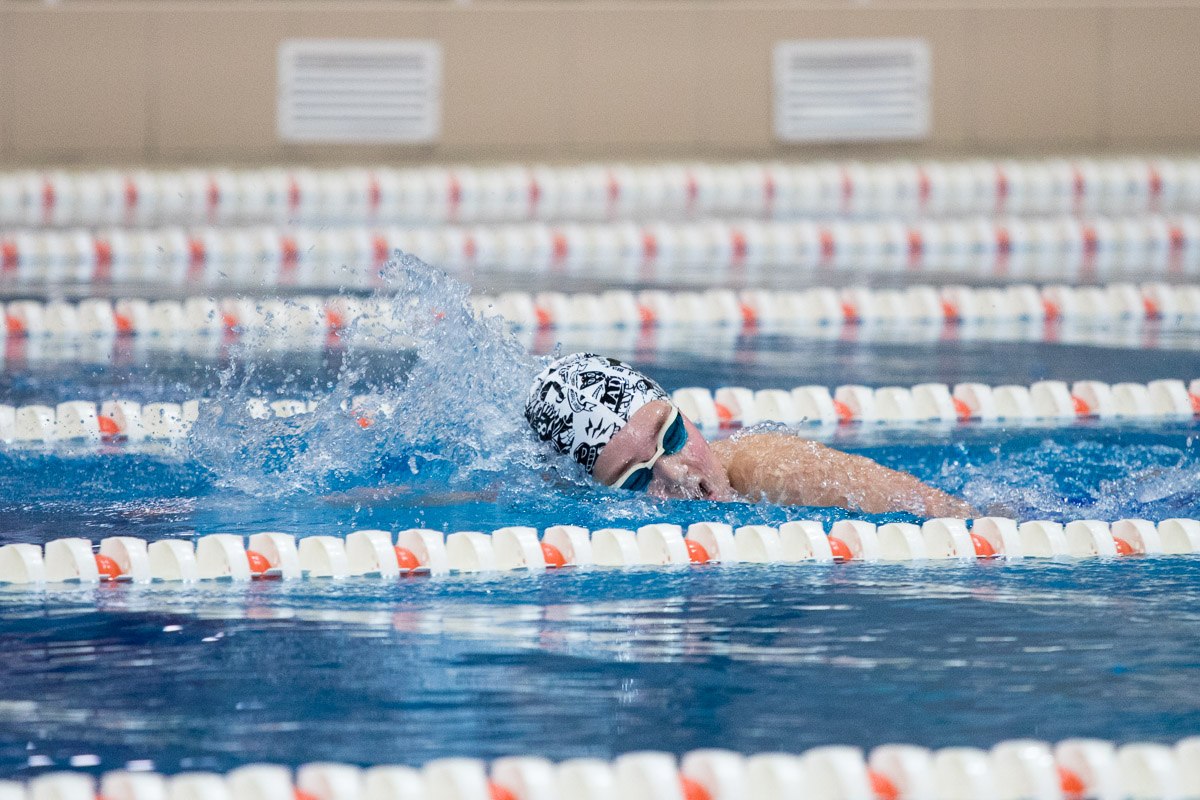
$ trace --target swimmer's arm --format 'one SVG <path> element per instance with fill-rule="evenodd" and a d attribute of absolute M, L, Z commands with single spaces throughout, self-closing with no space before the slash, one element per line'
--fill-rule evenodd
<path fill-rule="evenodd" d="M 969 504 L 926 484 L 910 474 L 890 469 L 864 457 L 848 454 L 793 435 L 777 433 L 750 434 L 737 440 L 712 443 L 714 451 L 725 465 L 732 487 L 740 494 L 750 499 L 764 498 L 771 502 L 786 505 L 835 506 L 871 513 L 905 511 L 922 516 L 972 518 L 978 514 Z"/>

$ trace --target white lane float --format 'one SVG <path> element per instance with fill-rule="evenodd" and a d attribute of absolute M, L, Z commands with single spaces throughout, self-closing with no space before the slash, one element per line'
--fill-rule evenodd
<path fill-rule="evenodd" d="M 875 746 L 867 758 L 860 748 L 834 745 L 814 748 L 800 754 L 766 753 L 750 756 L 723 749 L 702 749 L 685 753 L 680 760 L 662 752 L 630 752 L 613 759 L 577 758 L 558 763 L 535 755 L 497 758 L 490 763 L 470 758 L 439 758 L 420 767 L 381 765 L 364 768 L 335 762 L 309 762 L 295 771 L 275 764 L 249 764 L 223 775 L 203 772 L 184 773 L 167 778 L 152 772 L 111 771 L 100 777 L 102 796 L 120 800 L 293 800 L 298 793 L 319 800 L 612 800 L 796 800 L 869 800 L 917 798 L 936 800 L 1056 800 L 1081 796 L 1101 800 L 1186 800 L 1197 795 L 1200 773 L 1194 756 L 1200 751 L 1200 737 L 1188 737 L 1172 745 L 1140 742 L 1117 743 L 1077 737 L 1054 743 L 1033 739 L 1015 739 L 998 743 L 989 750 L 953 746 L 934 750 L 898 742 Z M 92 776 L 73 772 L 46 773 L 28 781 L 0 781 L 1 800 L 94 800 L 97 784 Z"/>
<path fill-rule="evenodd" d="M 97 583 L 104 581 L 188 583 L 209 580 L 393 578 L 411 573 L 540 572 L 550 568 L 590 566 L 608 568 L 753 563 L 788 564 L 851 561 L 911 562 L 942 559 L 969 562 L 979 559 L 1072 558 L 1185 555 L 1200 552 L 1200 520 L 1174 518 L 1155 523 L 1146 519 L 1051 521 L 986 517 L 973 520 L 938 518 L 920 524 L 893 522 L 877 526 L 865 520 L 839 519 L 828 530 L 817 520 L 793 520 L 777 526 L 754 524 L 735 528 L 722 522 L 692 522 L 686 530 L 673 523 L 652 523 L 633 530 L 608 528 L 591 531 L 579 526 L 550 526 L 540 535 L 534 527 L 505 527 L 492 532 L 462 531 L 449 534 L 412 528 L 395 534 L 378 530 L 353 531 L 345 536 L 312 535 L 299 538 L 283 532 L 256 532 L 245 539 L 235 534 L 208 534 L 195 539 L 167 538 L 148 542 L 134 537 L 107 537 L 96 548 L 89 540 L 72 536 L 51 540 L 43 546 L 16 542 L 0 546 L 0 583 L 34 586 L 63 582 Z"/>
<path fill-rule="evenodd" d="M 729 524 L 723 523 L 700 522 L 689 525 L 687 531 L 687 541 L 690 553 L 695 550 L 695 545 L 699 546 L 708 560 L 724 564 L 736 564 L 742 560 L 739 551 L 739 546 L 733 530 Z"/>
<path fill-rule="evenodd" d="M 909 523 L 887 523 L 878 527 L 877 534 L 879 545 L 879 558 L 883 561 L 920 561 L 928 558 L 928 550 L 919 525 Z"/>
<path fill-rule="evenodd" d="M 378 280 L 378 267 L 399 250 L 454 270 L 483 269 L 540 274 L 556 269 L 576 274 L 605 270 L 611 277 L 674 280 L 703 268 L 718 276 L 772 267 L 843 272 L 950 271 L 979 281 L 1011 276 L 1019 281 L 1143 276 L 1161 284 L 1162 267 L 1178 265 L 1182 274 L 1195 274 L 1200 258 L 1200 236 L 1186 234 L 1200 227 L 1196 210 L 1178 217 L 1113 217 L 1083 220 L 1064 215 L 1030 225 L 1018 220 L 946 220 L 930 223 L 866 220 L 823 222 L 762 220 L 750 228 L 720 220 L 637 223 L 588 220 L 556 224 L 540 221 L 482 224 L 429 220 L 424 227 L 369 227 L 362 222 L 347 228 L 159 228 L 132 235 L 119 231 L 94 233 L 23 229 L 0 238 L 0 259 L 17 285 L 53 284 L 64 281 L 118 285 L 127 282 L 211 288 L 262 284 L 307 288 L 371 288 Z M 1047 317 L 1064 322 L 1089 324 L 1144 320 L 1152 314 L 1139 287 L 1117 283 L 1112 291 L 1085 286 L 1047 294 Z M 801 292 L 794 307 L 810 324 L 872 324 L 907 313 L 888 290 L 866 292 L 820 289 Z M 1022 318 L 1011 293 L 954 285 L 939 293 L 944 321 L 1012 321 Z M 654 294 L 640 296 L 661 324 L 692 323 L 712 316 L 733 319 L 721 300 L 697 303 L 694 296 L 663 308 Z M 1167 258 L 1147 261 L 1137 253 L 1164 251 L 1161 230 L 1179 231 L 1168 238 Z M 787 242 L 791 246 L 751 246 L 752 242 Z M 177 313 L 163 305 L 164 325 Z M 79 319 L 64 319 L 64 324 L 78 328 Z M 925 322 L 939 315 L 920 310 Z"/>

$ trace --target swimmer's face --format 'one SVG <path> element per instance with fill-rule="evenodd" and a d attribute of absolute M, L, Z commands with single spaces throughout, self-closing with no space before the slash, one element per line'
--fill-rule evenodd
<path fill-rule="evenodd" d="M 681 414 L 688 433 L 687 442 L 678 453 L 663 456 L 655 463 L 647 490 L 653 497 L 666 498 L 732 500 L 734 496 L 724 467 L 712 452 L 700 431 Z M 593 475 L 598 482 L 609 485 L 632 465 L 652 459 L 657 450 L 658 438 L 672 406 L 665 401 L 654 401 L 640 408 L 603 449 L 594 464 Z"/>

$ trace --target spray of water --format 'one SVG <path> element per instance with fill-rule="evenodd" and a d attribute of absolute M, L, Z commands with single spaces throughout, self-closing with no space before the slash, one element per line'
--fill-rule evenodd
<path fill-rule="evenodd" d="M 345 354 L 333 380 L 309 393 L 315 403 L 312 413 L 263 419 L 251 409 L 268 384 L 277 397 L 296 397 L 297 385 L 261 380 L 258 373 L 264 343 L 246 337 L 219 378 L 220 391 L 192 432 L 191 456 L 211 473 L 218 485 L 261 498 L 397 487 L 417 492 L 486 491 L 525 513 L 559 514 L 565 503 L 593 518 L 617 524 L 664 512 L 661 502 L 603 489 L 588 480 L 570 459 L 547 457 L 547 448 L 533 438 L 522 416 L 528 384 L 544 362 L 529 355 L 498 318 L 480 318 L 469 305 L 467 287 L 411 256 L 402 256 L 384 273 L 383 288 L 369 300 L 370 312 L 342 334 Z M 1195 488 L 1200 469 L 1193 448 L 1091 440 L 1047 440 L 966 452 L 933 450 L 913 463 L 914 454 L 897 451 L 871 454 L 960 495 L 983 511 L 1024 519 L 1098 517 L 1189 515 L 1199 502 Z M 748 507 L 704 510 L 708 518 L 743 522 Z M 685 504 L 671 508 L 671 514 L 691 513 Z"/>
<path fill-rule="evenodd" d="M 342 333 L 345 354 L 337 376 L 314 400 L 314 411 L 285 418 L 261 418 L 262 397 L 254 379 L 254 355 L 262 352 L 263 343 L 246 340 L 231 361 L 240 363 L 222 372 L 217 398 L 192 433 L 192 456 L 214 474 L 219 484 L 258 496 L 318 493 L 357 487 L 435 483 L 444 488 L 496 489 L 533 480 L 544 482 L 545 470 L 564 468 L 545 458 L 545 449 L 530 433 L 523 419 L 523 403 L 529 384 L 543 362 L 529 355 L 498 318 L 480 318 L 468 302 L 468 287 L 411 256 L 401 255 L 383 274 L 383 287 L 366 304 L 370 311 Z M 381 359 L 405 369 L 378 370 Z"/>
<path fill-rule="evenodd" d="M 1048 439 L 1031 446 L 996 451 L 993 459 L 981 459 L 958 470 L 962 486 L 955 488 L 972 503 L 987 513 L 1024 519 L 1045 519 L 1061 521 L 1084 518 L 1110 520 L 1136 516 L 1157 519 L 1195 514 L 1200 495 L 1196 489 L 1200 468 L 1189 441 L 1184 448 L 1159 444 L 1123 443 L 1117 433 L 1100 440 L 1091 439 L 1059 441 Z"/>

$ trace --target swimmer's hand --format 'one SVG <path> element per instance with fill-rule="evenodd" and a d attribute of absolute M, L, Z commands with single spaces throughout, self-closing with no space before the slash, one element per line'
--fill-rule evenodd
<path fill-rule="evenodd" d="M 732 487 L 741 495 L 786 505 L 835 506 L 867 513 L 907 512 L 924 517 L 976 518 L 979 513 L 968 503 L 926 484 L 910 474 L 890 469 L 864 457 L 848 454 L 790 434 L 762 433 L 714 444 L 714 450 L 725 465 Z"/>

